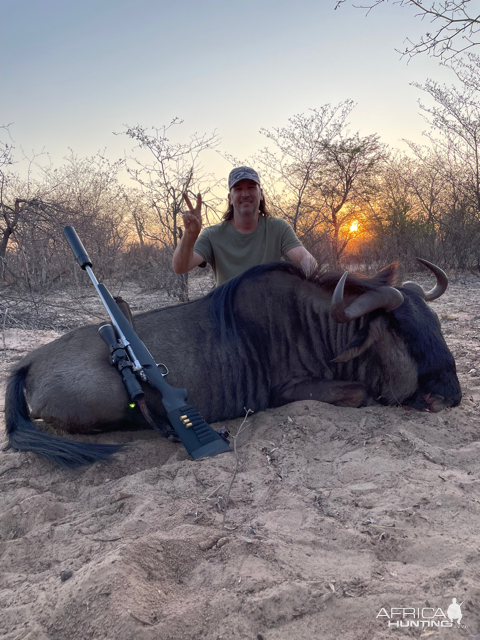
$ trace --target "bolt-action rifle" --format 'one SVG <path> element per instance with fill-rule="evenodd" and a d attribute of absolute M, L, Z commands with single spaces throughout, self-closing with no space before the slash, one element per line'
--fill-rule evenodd
<path fill-rule="evenodd" d="M 65 226 L 64 233 L 72 251 L 82 269 L 87 272 L 109 315 L 112 324 L 105 322 L 99 326 L 99 334 L 109 347 L 111 352 L 111 362 L 118 367 L 132 402 L 143 402 L 144 393 L 140 381 L 147 382 L 162 394 L 162 402 L 167 412 L 167 416 L 175 432 L 193 459 L 209 456 L 213 456 L 231 449 L 222 437 L 208 425 L 192 405 L 187 404 L 187 389 L 173 387 L 165 381 L 155 361 L 144 344 L 137 335 L 105 286 L 97 281 L 91 269 L 92 263 L 73 226 Z"/>

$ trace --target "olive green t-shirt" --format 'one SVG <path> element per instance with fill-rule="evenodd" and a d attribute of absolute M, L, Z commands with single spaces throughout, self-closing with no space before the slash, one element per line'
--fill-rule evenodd
<path fill-rule="evenodd" d="M 217 287 L 253 266 L 279 260 L 290 250 L 302 245 L 289 223 L 280 218 L 260 216 L 257 227 L 252 233 L 244 234 L 237 231 L 229 221 L 224 221 L 203 230 L 196 242 L 193 250 L 212 266 L 216 279 Z"/>

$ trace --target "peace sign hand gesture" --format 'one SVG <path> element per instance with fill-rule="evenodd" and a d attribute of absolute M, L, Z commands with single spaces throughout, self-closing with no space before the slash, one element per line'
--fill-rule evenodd
<path fill-rule="evenodd" d="M 202 200 L 201 193 L 197 194 L 196 205 L 194 208 L 187 194 L 184 192 L 183 197 L 189 210 L 190 211 L 183 214 L 183 220 L 185 227 L 185 234 L 194 236 L 196 238 L 200 233 L 202 226 L 202 219 L 201 212 Z"/>

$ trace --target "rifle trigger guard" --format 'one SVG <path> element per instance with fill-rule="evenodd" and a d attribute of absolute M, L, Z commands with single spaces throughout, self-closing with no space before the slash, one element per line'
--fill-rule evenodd
<path fill-rule="evenodd" d="M 156 365 L 158 368 L 163 367 L 165 370 L 165 372 L 160 371 L 161 375 L 164 377 L 168 375 L 169 374 L 169 370 L 167 366 L 163 363 L 156 363 Z"/>

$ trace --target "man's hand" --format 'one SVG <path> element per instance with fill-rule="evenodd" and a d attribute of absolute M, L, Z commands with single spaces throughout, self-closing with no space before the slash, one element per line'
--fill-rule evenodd
<path fill-rule="evenodd" d="M 307 277 L 313 273 L 318 266 L 316 260 L 303 246 L 299 246 L 287 251 L 286 256 L 291 260 L 302 268 Z"/>
<path fill-rule="evenodd" d="M 173 269 L 175 273 L 180 274 L 186 273 L 203 262 L 205 259 L 194 251 L 194 246 L 202 227 L 202 220 L 201 213 L 202 201 L 201 194 L 197 194 L 196 207 L 193 206 L 187 194 L 185 192 L 183 196 L 188 207 L 189 211 L 183 214 L 184 228 L 184 233 L 174 252 L 172 262 Z"/>
<path fill-rule="evenodd" d="M 195 209 L 193 206 L 187 194 L 184 192 L 183 197 L 190 212 L 183 213 L 183 220 L 185 227 L 185 234 L 197 237 L 201 231 L 202 225 L 201 206 L 202 208 L 202 198 L 200 192 L 197 196 Z"/>

